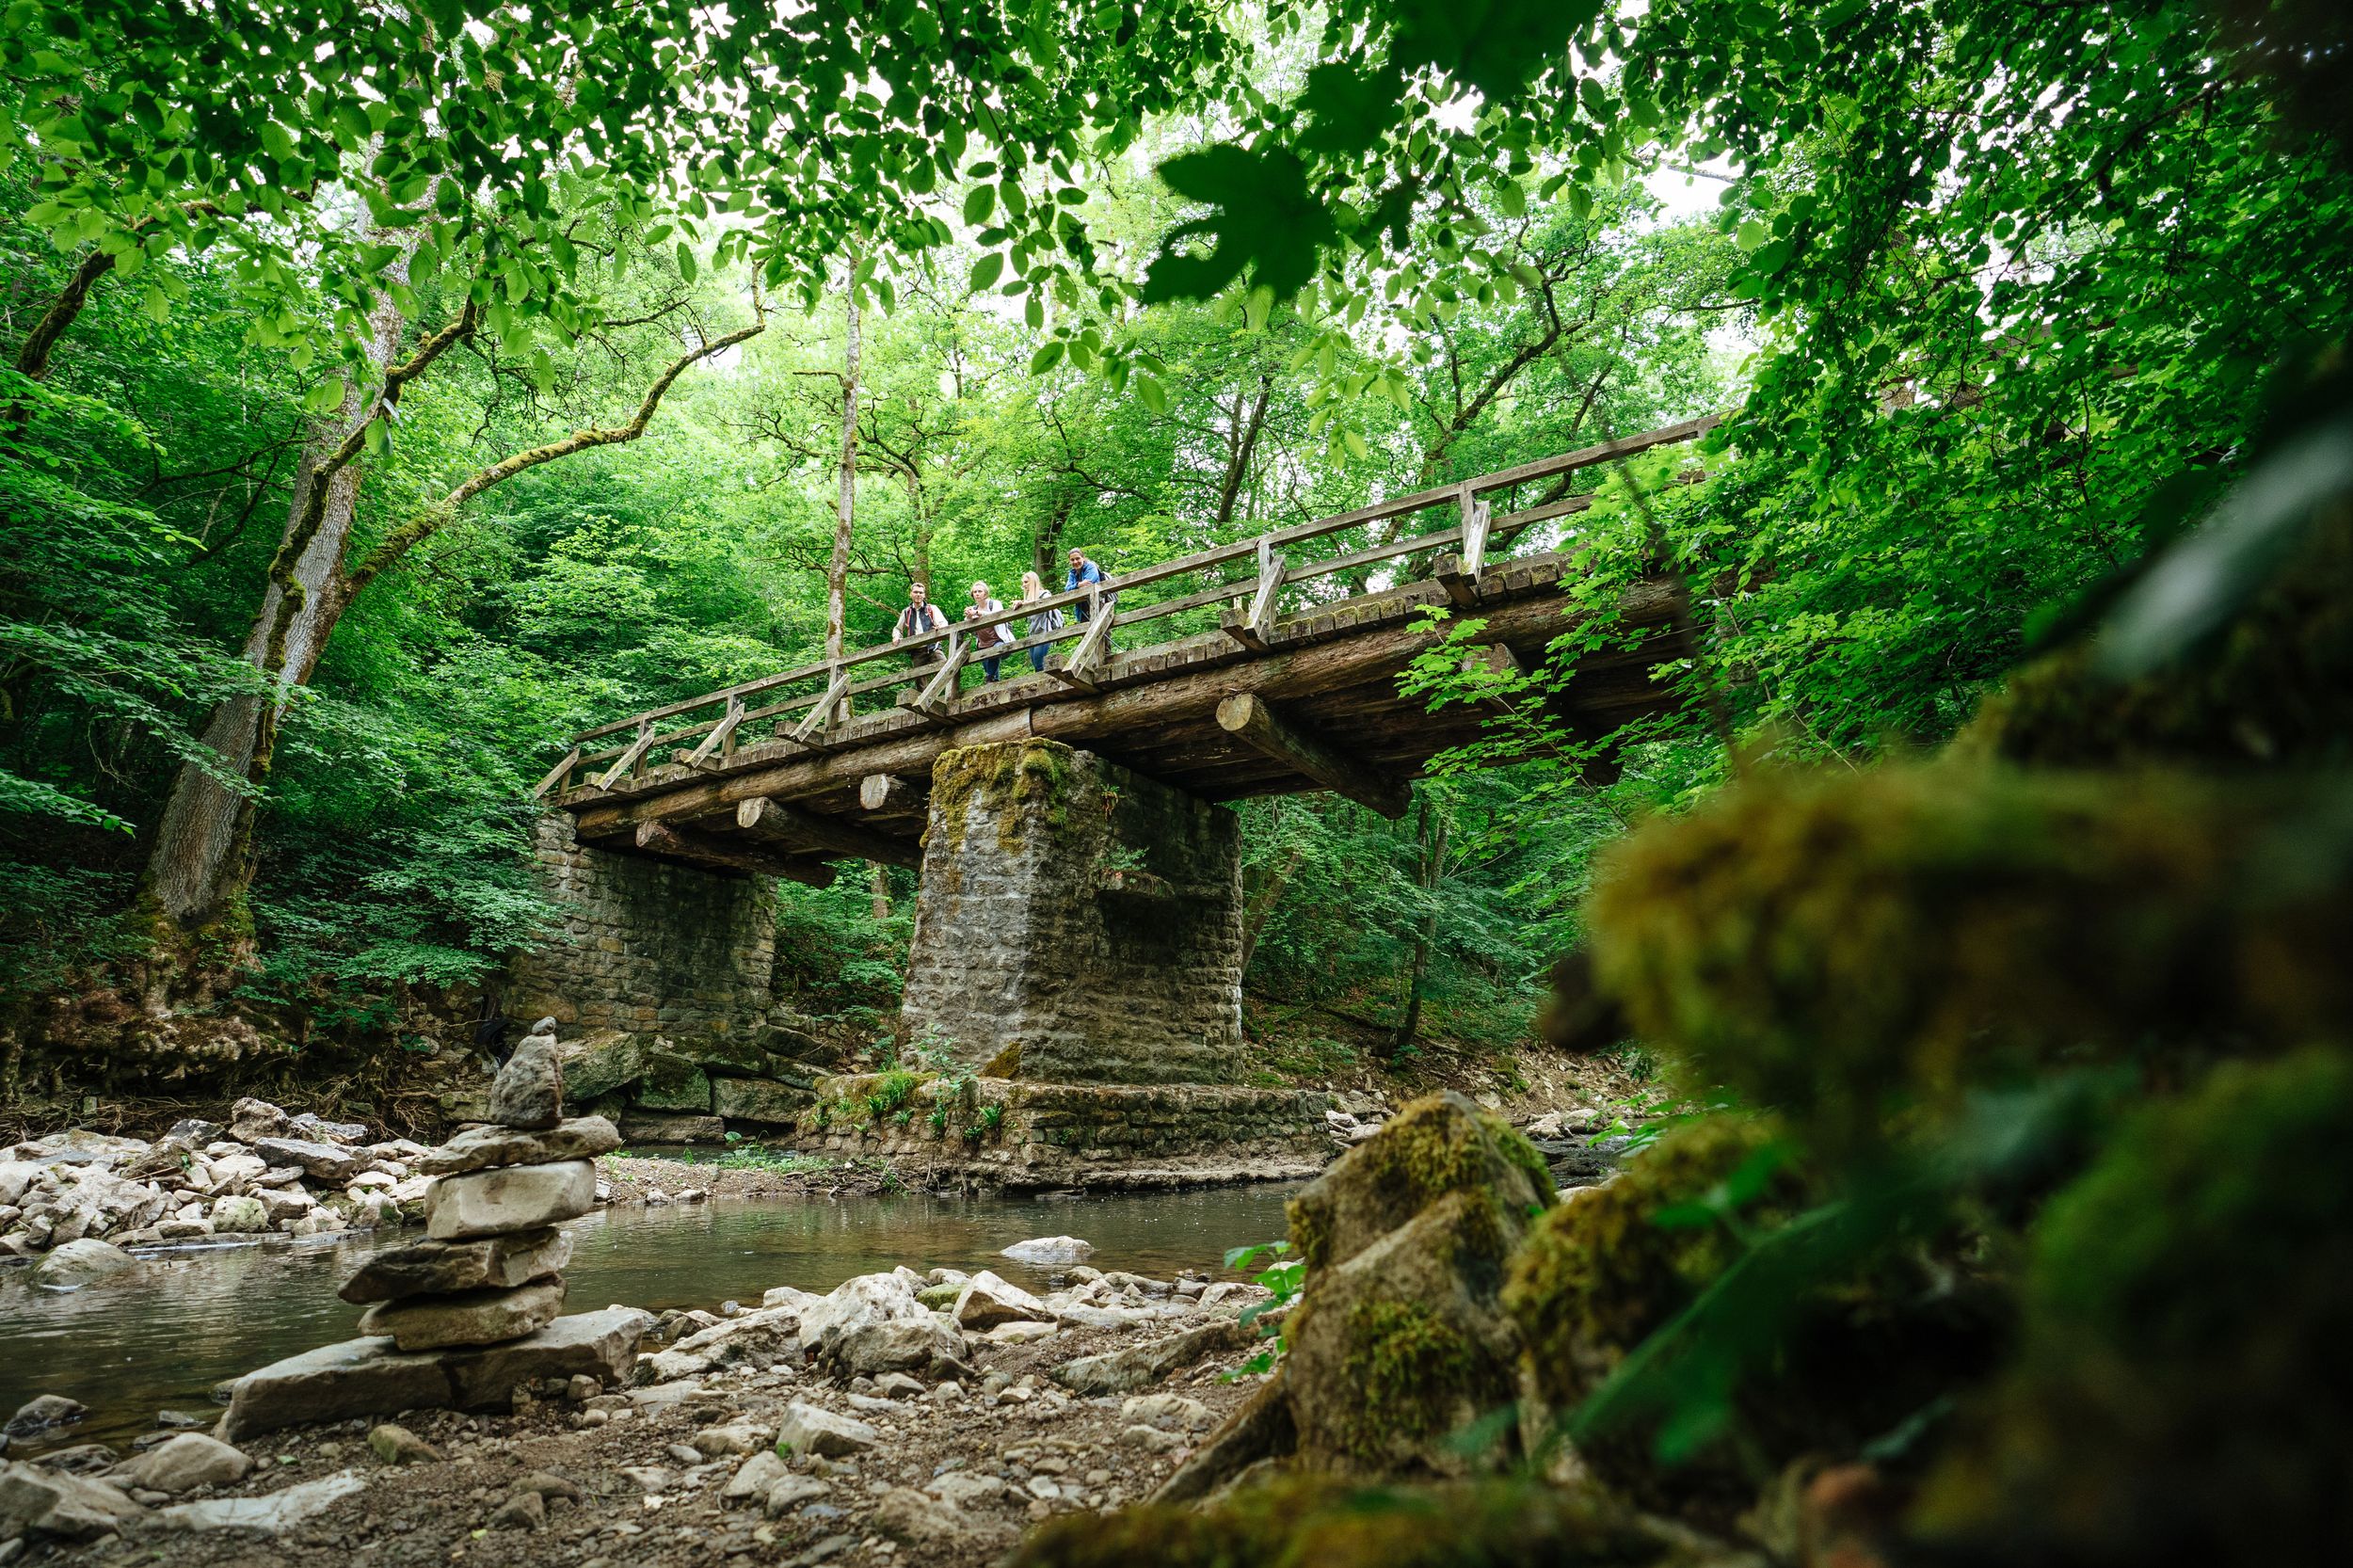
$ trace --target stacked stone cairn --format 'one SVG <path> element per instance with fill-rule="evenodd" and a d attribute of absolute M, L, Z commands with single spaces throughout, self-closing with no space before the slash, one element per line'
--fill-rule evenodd
<path fill-rule="evenodd" d="M 603 1116 L 565 1118 L 554 1019 L 542 1018 L 498 1073 L 491 1089 L 488 1124 L 465 1130 L 418 1161 L 419 1170 L 435 1177 L 424 1197 L 426 1240 L 381 1252 L 363 1265 L 341 1289 L 344 1300 L 369 1306 L 359 1326 L 362 1335 L 390 1336 L 400 1352 L 490 1345 L 528 1337 L 562 1313 L 570 1240 L 558 1224 L 587 1211 L 595 1204 L 595 1158 L 619 1146 L 618 1130 Z"/>

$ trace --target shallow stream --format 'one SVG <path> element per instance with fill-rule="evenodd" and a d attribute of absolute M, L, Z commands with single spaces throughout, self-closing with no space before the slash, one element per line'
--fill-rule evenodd
<path fill-rule="evenodd" d="M 1283 1235 L 1283 1205 L 1296 1186 L 1261 1184 L 1193 1191 L 1082 1197 L 968 1198 L 917 1194 L 856 1198 L 726 1199 L 696 1205 L 600 1210 L 570 1224 L 575 1251 L 567 1272 L 568 1311 L 615 1305 L 713 1308 L 729 1298 L 755 1307 L 765 1289 L 781 1284 L 822 1292 L 853 1276 L 894 1267 L 994 1269 L 1015 1282 L 1037 1288 L 1048 1275 L 997 1256 L 1002 1247 L 1030 1237 L 1072 1234 L 1094 1243 L 1090 1265 L 1167 1278 L 1185 1267 L 1231 1278 L 1219 1265 L 1227 1248 Z M 21 1269 L 0 1272 L 0 1419 L 38 1394 L 61 1393 L 91 1406 L 91 1416 L 43 1443 L 103 1441 L 120 1446 L 152 1428 L 159 1407 L 211 1418 L 213 1384 L 282 1357 L 352 1336 L 361 1309 L 338 1300 L 335 1289 L 371 1251 L 422 1236 L 411 1229 L 159 1252 L 141 1274 L 66 1293 L 28 1288 Z"/>

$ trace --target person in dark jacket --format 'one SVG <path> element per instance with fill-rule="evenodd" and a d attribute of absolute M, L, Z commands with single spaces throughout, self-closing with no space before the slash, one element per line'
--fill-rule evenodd
<path fill-rule="evenodd" d="M 901 641 L 945 629 L 949 624 L 947 616 L 938 606 L 928 603 L 926 585 L 919 582 L 908 585 L 909 604 L 900 615 L 894 626 L 893 641 Z M 935 642 L 910 650 L 910 660 L 913 664 L 920 665 L 937 662 L 944 656 L 942 645 Z"/>

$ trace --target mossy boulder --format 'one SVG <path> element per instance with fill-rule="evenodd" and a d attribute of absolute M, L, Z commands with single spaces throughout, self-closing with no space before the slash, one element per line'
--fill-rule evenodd
<path fill-rule="evenodd" d="M 1516 1436 L 1507 1423 L 1481 1448 L 1451 1440 L 1512 1405 L 1516 1396 L 1517 1339 L 1497 1298 L 1511 1250 L 1554 1198 L 1541 1157 L 1517 1132 L 1459 1095 L 1444 1094 L 1410 1105 L 1373 1138 L 1346 1155 L 1290 1204 L 1291 1243 L 1305 1265 L 1303 1303 L 1285 1324 L 1288 1354 L 1269 1399 L 1282 1402 L 1285 1445 L 1305 1467 L 1385 1476 L 1455 1476 L 1507 1464 L 1518 1455 Z M 1202 1464 L 1214 1471 L 1224 1447 L 1261 1445 L 1261 1423 L 1238 1419 L 1206 1445 Z"/>
<path fill-rule="evenodd" d="M 562 1042 L 557 1048 L 566 1104 L 581 1105 L 626 1088 L 644 1074 L 648 1045 L 640 1036 L 621 1031 L 599 1031 L 580 1040 Z"/>
<path fill-rule="evenodd" d="M 1590 1491 L 1561 1490 L 1532 1481 L 1496 1480 L 1369 1490 L 1328 1476 L 1298 1475 L 1240 1489 L 1202 1509 L 1153 1504 L 1112 1512 L 1063 1514 L 1032 1531 L 1011 1560 L 1016 1568 L 1517 1568 L 1537 1564 L 1591 1565 L 1594 1568 L 1726 1568 L 1756 1560 L 1689 1532 L 1646 1520 Z"/>
<path fill-rule="evenodd" d="M 2248 1035 L 2290 1044 L 2353 1013 L 2353 968 L 2342 963 L 2344 934 L 2353 929 L 2353 895 L 2340 878 L 2313 877 L 2298 848 L 2326 802 L 2320 790 L 2297 784 L 2224 786 L 2183 774 L 2037 774 L 1994 765 L 1886 766 L 1865 776 L 1766 775 L 1728 790 L 1696 811 L 1638 831 L 1607 856 L 1590 909 L 1596 975 L 1645 1038 L 1676 1052 L 1695 1091 L 1728 1084 L 1747 1102 L 1784 1111 L 1832 1158 L 1878 1140 L 1891 1118 L 1951 1109 L 1969 1086 L 2021 1080 L 2058 1059 L 2144 1052 L 2152 1044 L 2200 1051 L 2217 1036 Z"/>
<path fill-rule="evenodd" d="M 1677 1128 L 1628 1161 L 1613 1182 L 1575 1194 L 1538 1222 L 1512 1259 L 1501 1299 L 1522 1344 L 1522 1426 L 1530 1449 L 1763 1240 L 1826 1200 L 1771 1120 L 1721 1114 Z M 1916 1245 L 1874 1257 L 1811 1288 L 1778 1325 L 1774 1350 L 1736 1381 L 1718 1432 L 1662 1459 L 1660 1422 L 1649 1414 L 1579 1441 L 1576 1456 L 1585 1471 L 1635 1502 L 1730 1530 L 1755 1501 L 1760 1481 L 1803 1454 L 1849 1453 L 1897 1427 L 1959 1381 L 1981 1373 L 1996 1351 L 2004 1322 L 1998 1303 L 1947 1256 L 1929 1260 Z"/>
<path fill-rule="evenodd" d="M 712 1106 L 712 1081 L 701 1066 L 685 1055 L 664 1050 L 654 1050 L 645 1053 L 645 1070 L 631 1099 L 640 1109 L 662 1112 L 711 1112 Z"/>
<path fill-rule="evenodd" d="M 1515 1220 L 1550 1204 L 1555 1194 L 1544 1159 L 1517 1131 L 1458 1094 L 1449 1092 L 1416 1101 L 1391 1119 L 1378 1135 L 1348 1153 L 1287 1207 L 1291 1242 L 1307 1268 L 1310 1287 L 1318 1272 L 1342 1264 L 1451 1192 L 1488 1190 Z"/>
<path fill-rule="evenodd" d="M 2226 1064 L 2185 1096 L 2142 1109 L 2085 1174 L 2050 1202 L 2034 1227 L 2024 1284 L 2024 1326 L 2015 1364 L 1971 1413 L 1956 1452 L 1931 1480 L 1915 1515 L 1914 1529 L 1949 1560 L 2087 1564 L 2315 1562 L 2340 1560 L 2353 1529 L 2353 1059 L 2334 1048 L 2311 1050 L 2272 1064 Z"/>

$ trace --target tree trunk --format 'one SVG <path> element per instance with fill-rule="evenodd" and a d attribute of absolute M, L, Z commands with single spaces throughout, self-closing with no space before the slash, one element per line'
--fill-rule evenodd
<path fill-rule="evenodd" d="M 1433 813 L 1429 794 L 1422 794 L 1417 832 L 1424 851 L 1418 882 L 1426 896 L 1433 900 L 1433 906 L 1426 912 L 1414 948 L 1404 1017 L 1391 1045 L 1390 1059 L 1395 1062 L 1412 1048 L 1417 1038 L 1425 983 L 1438 923 L 1433 899 L 1441 878 L 1448 834 L 1444 814 Z"/>
<path fill-rule="evenodd" d="M 276 637 L 286 591 L 275 577 L 269 582 L 243 649 L 245 661 L 273 678 L 272 696 L 240 696 L 216 706 L 201 737 L 224 772 L 258 785 L 269 769 L 276 728 L 296 687 L 307 683 L 347 601 L 342 569 L 356 513 L 361 466 L 355 459 L 330 478 L 322 520 L 291 569 L 297 599 L 282 638 Z M 187 762 L 179 771 L 150 856 L 145 882 L 165 914 L 182 929 L 210 923 L 239 901 L 249 874 L 248 840 L 253 796 L 232 789 L 212 773 Z M 359 421 L 373 417 L 375 391 L 353 381 L 336 424 L 316 428 L 297 469 L 285 536 L 289 540 L 313 497 L 315 469 Z M 370 351 L 378 371 L 393 362 L 405 323 L 386 290 L 372 319 Z"/>
<path fill-rule="evenodd" d="M 891 914 L 888 868 L 880 862 L 870 862 L 871 912 L 872 918 L 877 923 L 888 920 Z"/>
<path fill-rule="evenodd" d="M 1305 856 L 1305 846 L 1294 844 L 1280 865 L 1271 871 L 1265 883 L 1248 901 L 1244 912 L 1244 931 L 1240 968 L 1246 976 L 1262 931 Z"/>
<path fill-rule="evenodd" d="M 853 255 L 845 280 L 844 293 L 845 345 L 841 377 L 842 411 L 836 528 L 828 565 L 825 658 L 830 662 L 841 657 L 846 626 L 846 583 L 852 550 L 857 452 L 857 410 L 860 350 L 860 320 L 857 296 L 856 259 Z M 843 699 L 837 717 L 845 720 L 849 717 L 849 702 Z"/>

